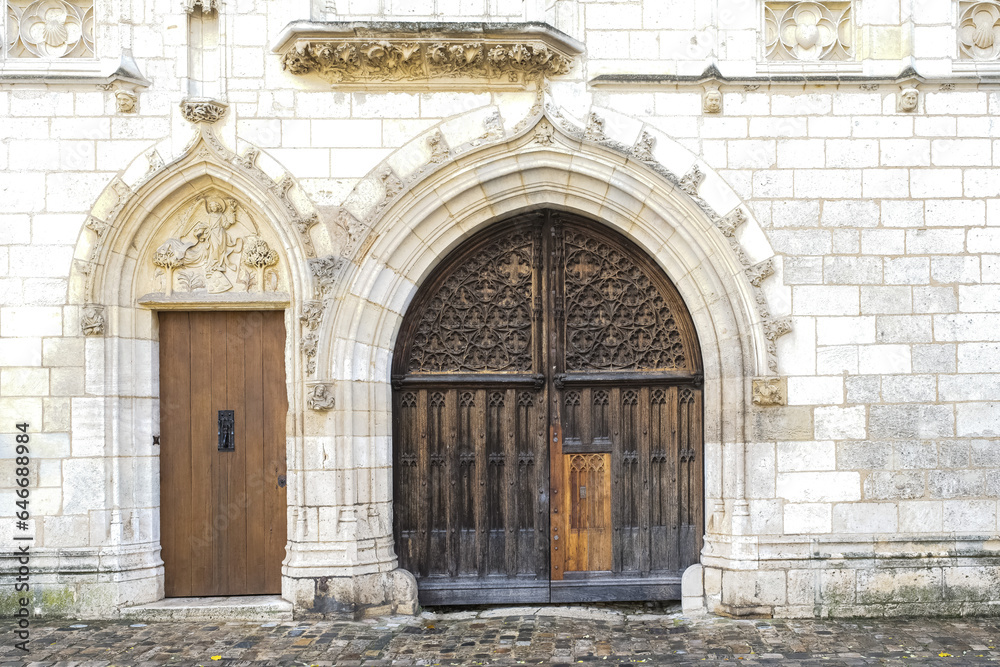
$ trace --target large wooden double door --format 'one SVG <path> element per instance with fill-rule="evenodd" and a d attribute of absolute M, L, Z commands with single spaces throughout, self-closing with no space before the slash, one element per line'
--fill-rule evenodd
<path fill-rule="evenodd" d="M 163 312 L 159 314 L 160 350 L 160 486 L 161 549 L 167 597 L 281 594 L 281 563 L 286 543 L 286 497 L 285 418 L 288 406 L 285 388 L 284 351 L 285 330 L 282 312 Z"/>
<path fill-rule="evenodd" d="M 701 361 L 692 321 L 674 286 L 656 265 L 628 240 L 588 220 L 556 211 L 538 211 L 503 223 L 456 249 L 428 279 L 405 316 L 394 358 L 394 534 L 401 567 L 414 572 L 423 604 L 677 599 L 682 570 L 699 560 L 703 530 Z"/>

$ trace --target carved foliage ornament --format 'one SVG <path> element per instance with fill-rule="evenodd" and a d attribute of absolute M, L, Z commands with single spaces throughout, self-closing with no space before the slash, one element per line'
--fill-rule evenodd
<path fill-rule="evenodd" d="M 185 119 L 193 123 L 214 123 L 223 118 L 228 108 L 228 105 L 214 100 L 186 100 L 181 103 L 182 113 Z"/>
<path fill-rule="evenodd" d="M 7 57 L 52 59 L 65 58 L 94 58 L 94 0 L 37 0 L 31 3 L 20 0 L 9 0 L 6 4 L 6 53 Z"/>
<path fill-rule="evenodd" d="M 766 2 L 764 7 L 766 56 L 768 60 L 793 61 L 847 60 L 852 59 L 852 23 L 850 2 L 804 2 Z"/>
<path fill-rule="evenodd" d="M 572 65 L 571 59 L 540 44 L 492 44 L 485 42 L 423 42 L 382 40 L 363 42 L 337 41 L 299 41 L 283 56 L 282 63 L 284 69 L 296 75 L 315 73 L 331 83 L 346 83 L 368 81 L 418 81 L 432 79 L 463 77 L 503 80 L 515 83 L 567 73 Z"/>
<path fill-rule="evenodd" d="M 278 255 L 260 235 L 259 229 L 250 214 L 232 198 L 224 199 L 214 195 L 198 197 L 180 212 L 173 223 L 180 232 L 176 237 L 169 238 L 155 249 L 152 262 L 159 269 L 156 273 L 159 290 L 170 296 L 174 291 L 191 292 L 206 291 L 212 295 L 233 290 L 250 292 L 275 291 L 278 286 L 278 275 L 272 267 L 278 262 Z"/>
<path fill-rule="evenodd" d="M 1000 55 L 1000 2 L 960 2 L 960 16 L 958 33 L 961 58 L 982 61 L 996 60 Z"/>

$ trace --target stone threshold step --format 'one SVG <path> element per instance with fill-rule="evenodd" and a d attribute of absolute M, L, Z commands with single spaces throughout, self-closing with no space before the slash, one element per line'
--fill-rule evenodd
<path fill-rule="evenodd" d="M 292 604 L 276 595 L 256 596 L 167 598 L 151 603 L 122 608 L 119 615 L 124 619 L 166 621 L 281 621 L 292 620 Z"/>

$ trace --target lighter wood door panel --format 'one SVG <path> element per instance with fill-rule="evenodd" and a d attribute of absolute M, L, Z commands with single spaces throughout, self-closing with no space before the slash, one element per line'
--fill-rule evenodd
<path fill-rule="evenodd" d="M 285 416 L 287 412 L 284 365 L 284 324 L 281 312 L 220 312 L 160 312 L 160 397 L 161 543 L 165 574 L 165 594 L 170 597 L 263 594 L 280 594 L 280 568 L 286 542 L 285 453 Z M 219 411 L 233 410 L 233 450 L 219 450 Z"/>
<path fill-rule="evenodd" d="M 565 572 L 611 570 L 612 544 L 610 454 L 606 453 L 591 454 L 563 454 L 563 486 L 566 490 L 563 500 L 565 535 Z"/>

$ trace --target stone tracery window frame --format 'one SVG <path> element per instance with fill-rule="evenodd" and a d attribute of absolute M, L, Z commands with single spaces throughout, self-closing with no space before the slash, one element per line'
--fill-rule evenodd
<path fill-rule="evenodd" d="M 121 66 L 115 74 L 102 76 L 102 64 L 97 52 L 97 15 L 100 3 L 96 0 L 5 0 L 2 21 L 4 41 L 0 51 L 0 78 L 6 82 L 93 82 L 105 85 L 122 78 L 138 85 L 149 85 L 135 67 L 130 54 L 127 58 L 123 55 Z"/>

